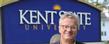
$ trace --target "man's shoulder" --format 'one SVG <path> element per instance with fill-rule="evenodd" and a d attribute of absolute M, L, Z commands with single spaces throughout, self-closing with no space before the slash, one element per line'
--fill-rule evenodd
<path fill-rule="evenodd" d="M 76 44 L 84 44 L 84 43 L 76 41 Z"/>
<path fill-rule="evenodd" d="M 84 44 L 84 43 L 76 41 L 76 44 Z M 58 42 L 52 43 L 55 44 L 60 44 L 60 41 L 56 41 Z"/>

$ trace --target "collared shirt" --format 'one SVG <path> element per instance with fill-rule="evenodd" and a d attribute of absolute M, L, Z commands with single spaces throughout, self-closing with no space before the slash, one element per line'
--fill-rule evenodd
<path fill-rule="evenodd" d="M 75 41 L 74 44 L 85 44 L 77 41 Z M 60 41 L 56 42 L 51 44 L 60 44 Z"/>

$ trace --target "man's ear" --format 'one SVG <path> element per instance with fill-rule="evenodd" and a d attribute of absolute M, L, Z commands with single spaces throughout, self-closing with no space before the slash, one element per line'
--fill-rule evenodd
<path fill-rule="evenodd" d="M 60 25 L 59 27 L 58 25 L 59 33 L 61 33 Z"/>

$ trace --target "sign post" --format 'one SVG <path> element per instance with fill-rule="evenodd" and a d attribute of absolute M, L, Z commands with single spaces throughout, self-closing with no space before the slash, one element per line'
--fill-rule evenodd
<path fill-rule="evenodd" d="M 2 44 L 2 32 L 1 29 L 2 31 L 1 22 L 1 14 L 2 16 L 1 11 L 1 7 L 0 10 L 0 44 Z"/>

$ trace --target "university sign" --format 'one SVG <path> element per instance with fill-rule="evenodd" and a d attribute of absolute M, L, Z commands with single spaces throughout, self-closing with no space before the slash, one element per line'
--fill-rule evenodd
<path fill-rule="evenodd" d="M 62 14 L 66 13 L 65 11 L 59 11 L 58 13 L 57 11 L 44 11 L 44 17 L 43 15 L 42 12 L 39 11 L 38 10 L 19 10 L 19 14 L 20 14 L 20 24 L 25 24 L 26 23 L 26 24 L 42 24 L 40 19 L 42 19 L 44 23 L 45 22 L 45 24 L 57 24 L 55 23 L 56 21 L 54 21 L 55 16 L 61 16 Z M 91 22 L 90 21 L 91 19 L 90 16 L 91 16 L 91 13 L 88 13 L 88 12 L 72 12 L 72 11 L 69 11 L 71 13 L 76 15 L 79 15 L 81 20 L 80 20 L 80 25 L 83 25 L 84 24 L 84 25 L 91 25 Z M 28 15 L 29 19 L 27 19 L 26 15 Z M 82 19 L 83 15 L 85 19 Z M 85 22 L 83 23 L 83 20 L 85 20 Z M 50 20 L 50 22 L 48 20 Z M 26 22 L 24 23 L 24 22 Z M 27 14 L 28 13 L 28 14 Z M 56 15 L 55 14 L 56 14 Z M 89 22 L 88 22 L 89 21 Z"/>
<path fill-rule="evenodd" d="M 78 15 L 80 20 L 80 27 L 79 32 L 76 39 L 79 41 L 84 42 L 92 42 L 101 41 L 100 36 L 101 36 L 100 33 L 100 11 L 86 4 L 79 2 L 75 0 L 59 0 L 61 1 L 57 0 L 41 0 L 43 1 L 37 0 L 19 0 L 18 2 L 8 5 L 2 7 L 2 23 L 3 39 L 3 43 L 6 44 L 40 44 L 49 43 L 50 39 L 51 38 L 53 34 L 59 33 L 58 30 L 58 22 L 60 21 L 58 21 L 61 15 L 63 15 L 67 11 L 75 15 Z"/>

